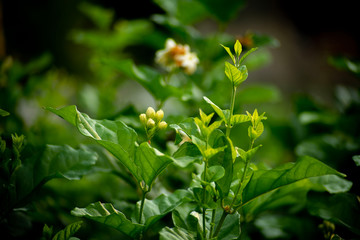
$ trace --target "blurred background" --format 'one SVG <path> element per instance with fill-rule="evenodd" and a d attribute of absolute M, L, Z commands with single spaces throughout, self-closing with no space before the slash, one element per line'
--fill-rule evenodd
<path fill-rule="evenodd" d="M 73 127 L 42 108 L 77 105 L 78 109 L 95 119 L 121 120 L 137 130 L 140 140 L 144 140 L 144 132 L 137 117 L 149 106 L 155 107 L 162 105 L 167 123 L 177 123 L 189 117 L 197 117 L 199 107 L 207 113 L 213 110 L 203 101 L 202 96 L 207 96 L 223 109 L 229 107 L 230 85 L 224 74 L 224 61 L 229 61 L 229 57 L 219 44 L 223 44 L 231 48 L 237 39 L 242 43 L 244 52 L 254 47 L 260 47 L 244 61 L 249 70 L 249 78 L 239 87 L 235 113 L 253 112 L 256 107 L 259 112 L 266 112 L 265 135 L 258 141 L 264 146 L 256 156 L 255 162 L 262 162 L 265 167 L 274 167 L 282 163 L 294 161 L 298 156 L 309 155 L 318 159 L 348 175 L 348 180 L 353 182 L 350 192 L 360 195 L 359 171 L 352 157 L 360 154 L 360 75 L 359 50 L 360 42 L 358 9 L 356 1 L 345 0 L 341 1 L 231 0 L 220 1 L 212 0 L 150 0 L 146 1 L 76 0 L 0 0 L 0 108 L 11 114 L 0 118 L 0 131 L 2 138 L 9 141 L 11 133 L 24 134 L 27 143 L 37 146 L 45 144 L 67 144 L 74 147 L 93 143 L 78 134 L 73 134 Z M 116 176 L 102 175 L 109 167 L 101 161 L 95 173 L 75 183 L 64 185 L 64 178 L 47 183 L 36 204 L 37 214 L 30 216 L 38 227 L 30 228 L 38 234 L 45 222 L 57 226 L 65 225 L 73 220 L 68 214 L 75 206 L 83 206 L 95 201 L 113 202 L 119 208 L 126 208 L 125 200 L 135 202 L 136 194 Z M 178 43 L 188 44 L 201 60 L 195 73 L 189 76 L 180 71 L 171 76 L 170 87 L 165 88 L 153 87 L 165 71 L 154 62 L 156 51 L 163 49 L 167 38 L 174 38 Z M 170 167 L 160 179 L 169 191 L 188 186 L 192 176 Z M 154 144 L 163 151 L 172 152 L 175 135 L 171 128 L 154 139 Z M 232 131 L 235 146 L 246 147 L 247 140 L 238 136 L 246 136 L 247 127 L 239 126 Z M 266 225 L 254 225 L 263 231 L 262 238 L 291 239 L 291 235 L 266 235 Z M 131 190 L 119 192 L 110 187 L 109 183 L 120 186 Z M 104 229 L 94 226 L 99 238 L 104 239 Z M 96 149 L 103 158 L 112 157 Z M 94 184 L 102 190 L 94 193 Z"/>

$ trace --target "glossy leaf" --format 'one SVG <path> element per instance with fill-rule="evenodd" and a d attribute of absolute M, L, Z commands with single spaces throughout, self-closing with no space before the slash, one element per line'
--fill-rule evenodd
<path fill-rule="evenodd" d="M 133 223 L 129 220 L 128 220 L 124 214 L 117 210 L 109 203 L 102 203 L 98 202 L 91 204 L 85 208 L 76 208 L 71 211 L 72 215 L 79 217 L 84 217 L 106 225 L 107 226 L 114 228 L 127 235 L 134 238 L 143 231 L 144 225 Z"/>
<path fill-rule="evenodd" d="M 175 164 L 180 167 L 184 168 L 188 166 L 193 163 L 200 163 L 202 159 L 202 156 L 197 146 L 192 143 L 188 142 L 184 142 L 173 155 L 174 160 L 174 164 Z"/>
<path fill-rule="evenodd" d="M 290 184 L 300 180 L 312 177 L 327 175 L 331 175 L 332 174 L 344 177 L 345 175 L 340 173 L 321 162 L 313 158 L 306 156 L 300 158 L 294 163 L 289 163 L 274 169 L 268 170 L 259 170 L 255 171 L 250 181 L 247 185 L 242 194 L 243 201 L 242 206 L 262 195 Z"/>
<path fill-rule="evenodd" d="M 206 179 L 209 183 L 210 182 L 216 181 L 222 178 L 225 174 L 225 170 L 222 166 L 218 165 L 214 166 L 212 166 L 207 169 L 206 175 Z"/>

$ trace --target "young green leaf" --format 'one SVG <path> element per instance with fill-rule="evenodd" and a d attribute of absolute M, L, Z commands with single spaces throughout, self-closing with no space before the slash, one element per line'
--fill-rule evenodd
<path fill-rule="evenodd" d="M 241 123 L 247 122 L 251 120 L 251 117 L 247 116 L 249 115 L 241 114 L 236 114 L 232 116 L 231 121 L 231 125 L 234 126 Z"/>
<path fill-rule="evenodd" d="M 209 104 L 210 104 L 213 109 L 223 121 L 227 124 L 229 124 L 230 120 L 230 110 L 223 110 L 214 103 L 211 100 L 204 96 L 203 99 Z"/>
<path fill-rule="evenodd" d="M 225 62 L 225 74 L 233 84 L 233 85 L 237 87 L 238 86 L 244 81 L 246 80 L 247 76 L 247 70 L 245 65 L 242 65 L 240 69 L 239 69 L 233 65 L 227 62 Z"/>
<path fill-rule="evenodd" d="M 235 53 L 237 57 L 238 59 L 242 51 L 242 46 L 241 44 L 237 39 L 234 46 Z"/>
<path fill-rule="evenodd" d="M 230 49 L 230 48 L 227 47 L 221 44 L 220 44 L 226 51 L 228 53 L 232 60 L 235 65 L 236 63 L 236 62 L 235 58 Z"/>

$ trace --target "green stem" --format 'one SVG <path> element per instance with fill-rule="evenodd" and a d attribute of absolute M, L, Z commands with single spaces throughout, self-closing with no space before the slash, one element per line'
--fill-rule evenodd
<path fill-rule="evenodd" d="M 206 238 L 206 209 L 207 208 L 203 207 L 203 236 L 205 240 Z M 206 159 L 204 159 L 204 166 L 203 177 L 203 181 L 206 182 L 206 178 L 207 168 L 208 163 Z M 205 203 L 206 193 L 206 186 L 203 185 L 203 203 Z"/>
<path fill-rule="evenodd" d="M 226 136 L 228 137 L 230 136 L 230 132 L 232 127 L 231 119 L 232 119 L 234 109 L 235 101 L 236 90 L 237 88 L 233 85 L 232 93 L 231 98 L 230 115 L 229 123 L 226 130 Z"/>
<path fill-rule="evenodd" d="M 225 219 L 229 213 L 224 210 L 220 220 L 218 224 L 214 234 L 213 237 L 217 237 L 217 235 L 218 235 L 223 224 L 225 220 Z"/>
<path fill-rule="evenodd" d="M 210 232 L 209 236 L 211 239 L 214 229 L 215 225 L 215 221 L 216 209 L 213 209 L 212 212 L 212 217 L 210 225 Z"/>
<path fill-rule="evenodd" d="M 140 225 L 141 223 L 143 211 L 144 206 L 145 198 L 147 192 L 142 190 L 142 196 L 139 215 L 139 219 L 138 221 Z"/>

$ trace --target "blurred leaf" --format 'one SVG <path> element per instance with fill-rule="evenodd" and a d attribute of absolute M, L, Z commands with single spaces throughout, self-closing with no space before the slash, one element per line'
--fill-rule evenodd
<path fill-rule="evenodd" d="M 260 103 L 269 102 L 275 102 L 279 101 L 281 97 L 281 93 L 280 92 L 276 87 L 269 85 L 253 85 L 240 89 L 238 92 L 236 101 L 240 102 L 242 104 Z"/>
<path fill-rule="evenodd" d="M 150 68 L 145 66 L 139 67 L 135 66 L 132 60 L 123 60 L 125 61 L 105 62 L 126 75 L 130 78 L 138 82 L 153 95 L 156 100 L 164 101 L 170 97 L 180 97 L 187 93 L 185 89 L 177 88 L 167 84 L 163 83 L 163 76 L 158 72 Z"/>
<path fill-rule="evenodd" d="M 137 20 L 127 21 L 123 20 L 116 23 L 114 27 L 114 31 L 86 30 L 73 30 L 70 34 L 71 39 L 77 43 L 85 45 L 91 48 L 103 50 L 108 51 L 121 50 L 126 47 L 130 45 L 134 45 L 140 41 L 143 41 L 144 37 L 148 35 L 151 31 L 153 27 L 149 21 L 145 20 Z"/>
<path fill-rule="evenodd" d="M 82 221 L 78 221 L 80 222 L 75 222 L 66 226 L 63 230 L 61 230 L 58 232 L 56 234 L 52 239 L 53 240 L 69 240 L 72 236 L 73 235 L 81 228 Z"/>
<path fill-rule="evenodd" d="M 340 173 L 321 162 L 313 158 L 307 156 L 303 156 L 298 159 L 295 163 L 289 163 L 274 169 L 268 170 L 259 170 L 255 171 L 250 181 L 243 191 L 242 196 L 242 206 L 262 195 L 285 186 L 300 180 L 312 177 L 332 174 L 344 177 L 345 175 Z"/>
<path fill-rule="evenodd" d="M 2 116 L 2 117 L 10 115 L 10 113 L 2 109 L 0 109 L 0 116 Z"/>
<path fill-rule="evenodd" d="M 160 232 L 160 240 L 195 240 L 195 237 L 186 230 L 178 227 L 173 228 L 165 227 Z"/>
<path fill-rule="evenodd" d="M 103 29 L 107 29 L 109 28 L 114 16 L 114 10 L 112 9 L 105 9 L 99 6 L 97 6 L 87 2 L 82 2 L 79 6 L 80 11 L 92 20 L 99 28 Z"/>
<path fill-rule="evenodd" d="M 360 155 L 355 155 L 357 156 L 353 156 L 353 161 L 355 162 L 356 166 L 360 166 Z"/>
<path fill-rule="evenodd" d="M 201 3 L 202 3 L 207 10 L 219 21 L 222 23 L 227 23 L 236 16 L 236 15 L 241 8 L 245 6 L 246 1 L 244 0 L 239 0 L 235 1 L 229 0 L 220 1 L 214 0 L 196 0 Z"/>
<path fill-rule="evenodd" d="M 358 197 L 354 195 L 349 193 L 342 193 L 330 196 L 325 194 L 317 193 L 313 193 L 309 194 L 309 200 L 307 206 L 308 209 L 311 214 L 336 223 L 342 225 L 346 227 L 358 235 L 360 235 L 360 210 Z"/>
<path fill-rule="evenodd" d="M 117 210 L 109 203 L 102 203 L 99 202 L 91 204 L 85 208 L 76 208 L 71 211 L 72 215 L 79 217 L 84 217 L 106 225 L 107 226 L 112 227 L 129 236 L 134 238 L 140 234 L 144 230 L 144 225 L 133 223 L 129 220 L 128 220 L 124 214 Z"/>
<path fill-rule="evenodd" d="M 148 143 L 143 143 L 139 145 L 136 142 L 137 136 L 136 132 L 121 121 L 99 120 L 92 119 L 87 115 L 78 111 L 75 106 L 70 106 L 59 109 L 45 108 L 63 118 L 78 128 L 81 134 L 94 139 L 98 143 L 114 155 L 133 175 L 137 179 L 138 183 L 145 182 L 150 189 L 154 180 L 168 164 L 172 163 L 172 158 L 160 152 L 156 149 L 151 147 Z"/>
<path fill-rule="evenodd" d="M 343 56 L 331 56 L 333 57 L 329 57 L 328 60 L 329 64 L 332 65 L 338 69 L 348 71 L 358 76 L 360 76 L 360 62 L 358 62 L 352 61 L 347 58 Z"/>
<path fill-rule="evenodd" d="M 312 112 L 307 111 L 300 113 L 299 118 L 300 123 L 304 125 L 314 123 L 320 123 L 332 125 L 333 124 L 337 121 L 337 116 L 334 114 L 323 112 Z"/>
<path fill-rule="evenodd" d="M 195 23 L 209 15 L 207 11 L 202 4 L 197 1 L 187 0 L 174 0 L 170 1 L 164 0 L 154 0 L 154 2 L 167 12 L 168 15 L 175 19 L 176 19 L 182 23 L 180 24 L 186 25 L 190 25 Z"/>

